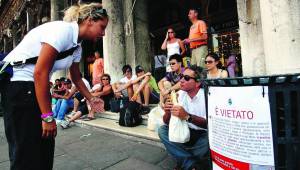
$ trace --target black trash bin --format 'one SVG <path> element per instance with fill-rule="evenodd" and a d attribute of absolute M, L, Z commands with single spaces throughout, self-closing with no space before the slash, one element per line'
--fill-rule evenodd
<path fill-rule="evenodd" d="M 209 93 L 209 87 L 230 87 L 253 86 L 268 86 L 269 102 L 271 118 L 273 141 L 274 158 L 275 164 L 275 169 L 300 170 L 300 74 L 289 74 L 287 75 L 264 76 L 258 77 L 245 77 L 222 79 L 208 79 L 204 81 L 206 88 L 206 100 Z"/>

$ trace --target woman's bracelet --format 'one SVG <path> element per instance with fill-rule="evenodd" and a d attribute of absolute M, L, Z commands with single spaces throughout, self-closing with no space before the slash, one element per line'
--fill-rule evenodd
<path fill-rule="evenodd" d="M 52 116 L 53 114 L 53 112 L 49 112 L 47 113 L 42 113 L 41 116 L 42 120 L 43 119 L 49 116 Z"/>

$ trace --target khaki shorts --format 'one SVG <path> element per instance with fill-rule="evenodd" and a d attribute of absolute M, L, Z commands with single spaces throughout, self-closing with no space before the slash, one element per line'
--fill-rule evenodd
<path fill-rule="evenodd" d="M 204 45 L 197 48 L 193 49 L 192 50 L 191 64 L 194 65 L 201 66 L 199 67 L 205 68 L 205 59 L 208 53 L 208 49 L 206 45 Z"/>

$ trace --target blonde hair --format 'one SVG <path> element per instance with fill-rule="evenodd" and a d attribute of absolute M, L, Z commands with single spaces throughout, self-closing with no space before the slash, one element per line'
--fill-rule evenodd
<path fill-rule="evenodd" d="M 108 18 L 108 16 L 105 9 L 103 9 L 101 4 L 99 3 L 92 3 L 88 4 L 82 4 L 74 5 L 70 7 L 64 12 L 64 16 L 63 20 L 69 22 L 73 22 L 75 21 L 80 24 L 83 21 L 89 17 L 94 20 L 105 19 L 103 18 Z"/>

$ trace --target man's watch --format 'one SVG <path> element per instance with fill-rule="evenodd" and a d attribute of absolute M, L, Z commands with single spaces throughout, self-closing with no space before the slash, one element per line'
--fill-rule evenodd
<path fill-rule="evenodd" d="M 52 115 L 50 116 L 51 115 L 47 116 L 44 118 L 42 118 L 43 121 L 47 123 L 50 123 L 54 121 L 54 119 Z"/>
<path fill-rule="evenodd" d="M 192 116 L 191 114 L 188 114 L 187 122 L 192 123 L 192 119 L 193 121 Z"/>

